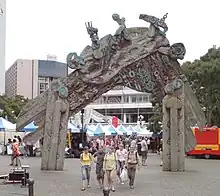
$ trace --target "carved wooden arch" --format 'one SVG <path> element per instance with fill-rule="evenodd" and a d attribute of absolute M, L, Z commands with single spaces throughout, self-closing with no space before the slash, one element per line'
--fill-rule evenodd
<path fill-rule="evenodd" d="M 166 36 L 159 34 L 155 34 L 153 37 L 148 35 L 149 29 L 147 28 L 138 27 L 136 28 L 125 28 L 126 34 L 131 36 L 124 38 L 123 35 L 108 35 L 99 40 L 95 40 L 95 44 L 99 44 L 99 46 L 96 45 L 95 49 L 88 45 L 79 56 L 75 53 L 69 54 L 67 57 L 67 62 L 69 66 L 76 69 L 67 78 L 60 80 L 59 85 L 62 85 L 66 87 L 68 91 L 68 95 L 67 99 L 69 103 L 71 115 L 75 114 L 88 105 L 96 100 L 104 93 L 119 85 L 123 85 L 138 91 L 144 92 L 155 93 L 161 100 L 165 94 L 164 88 L 168 84 L 182 77 L 182 72 L 177 59 L 182 59 L 185 54 L 185 48 L 182 43 L 178 43 L 171 46 Z M 46 114 L 48 91 L 45 92 L 29 102 L 23 109 L 18 119 L 17 126 L 17 130 L 21 129 L 26 125 L 33 121 L 40 121 L 39 124 L 44 125 L 43 118 Z M 202 121 L 204 119 L 201 111 L 197 112 L 198 121 Z M 192 104 L 189 104 L 190 111 L 193 111 Z M 42 136 L 43 138 L 43 134 L 38 134 L 38 138 Z M 155 26 L 151 24 L 150 28 Z M 97 39 L 97 34 L 95 38 Z"/>

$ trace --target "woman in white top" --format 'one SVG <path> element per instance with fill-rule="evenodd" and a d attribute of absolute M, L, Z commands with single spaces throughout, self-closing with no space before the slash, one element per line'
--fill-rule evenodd
<path fill-rule="evenodd" d="M 127 159 L 127 150 L 125 149 L 124 148 L 123 144 L 120 144 L 119 147 L 118 151 L 117 149 L 116 152 L 117 168 L 117 175 L 121 183 L 123 183 L 121 180 L 120 176 L 123 168 L 124 168 L 126 159 Z"/>

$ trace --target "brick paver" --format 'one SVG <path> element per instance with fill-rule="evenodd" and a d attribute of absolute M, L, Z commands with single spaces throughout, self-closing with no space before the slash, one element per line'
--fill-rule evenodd
<path fill-rule="evenodd" d="M 218 196 L 220 188 L 220 172 L 219 168 L 220 164 L 220 160 L 186 159 L 186 171 L 181 173 L 162 172 L 159 164 L 161 159 L 156 155 L 149 155 L 148 162 L 148 166 L 141 169 L 137 174 L 136 185 L 134 190 L 130 190 L 126 185 L 116 185 L 116 193 L 111 193 L 111 195 L 118 196 L 126 195 L 127 196 L 203 196 Z M 93 167 L 91 188 L 83 192 L 80 191 L 81 183 L 80 167 L 78 159 L 69 159 L 65 160 L 65 170 L 62 172 L 44 172 L 40 171 L 40 158 L 24 158 L 23 164 L 31 164 L 30 175 L 35 181 L 35 192 L 36 196 L 96 196 L 103 195 L 101 191 L 97 187 L 97 183 L 95 179 L 94 169 Z M 0 196 L 27 196 L 27 189 L 23 188 L 20 188 L 20 185 L 0 185 Z M 10 158 L 6 156 L 0 156 L 0 174 L 7 173 L 10 168 L 8 164 Z"/>

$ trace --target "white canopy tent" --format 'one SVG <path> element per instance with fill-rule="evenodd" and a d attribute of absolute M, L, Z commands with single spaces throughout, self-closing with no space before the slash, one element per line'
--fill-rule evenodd
<path fill-rule="evenodd" d="M 146 129 L 141 129 L 143 130 L 139 132 L 138 135 L 138 136 L 147 137 L 152 137 L 152 135 L 153 133 Z"/>

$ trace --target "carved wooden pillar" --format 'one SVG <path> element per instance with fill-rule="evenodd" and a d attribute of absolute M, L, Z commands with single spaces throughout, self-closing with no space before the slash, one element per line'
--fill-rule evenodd
<path fill-rule="evenodd" d="M 184 140 L 184 107 L 183 86 L 180 91 L 166 95 L 163 100 L 163 171 L 184 171 L 185 169 L 185 161 Z"/>
<path fill-rule="evenodd" d="M 48 98 L 46 111 L 46 115 L 44 131 L 43 147 L 41 165 L 41 170 L 63 170 L 64 164 L 64 152 L 66 141 L 66 136 L 68 123 L 69 109 L 69 104 L 67 100 L 66 99 L 68 95 L 68 91 L 66 87 L 57 85 L 59 86 L 51 87 L 48 94 Z"/>

